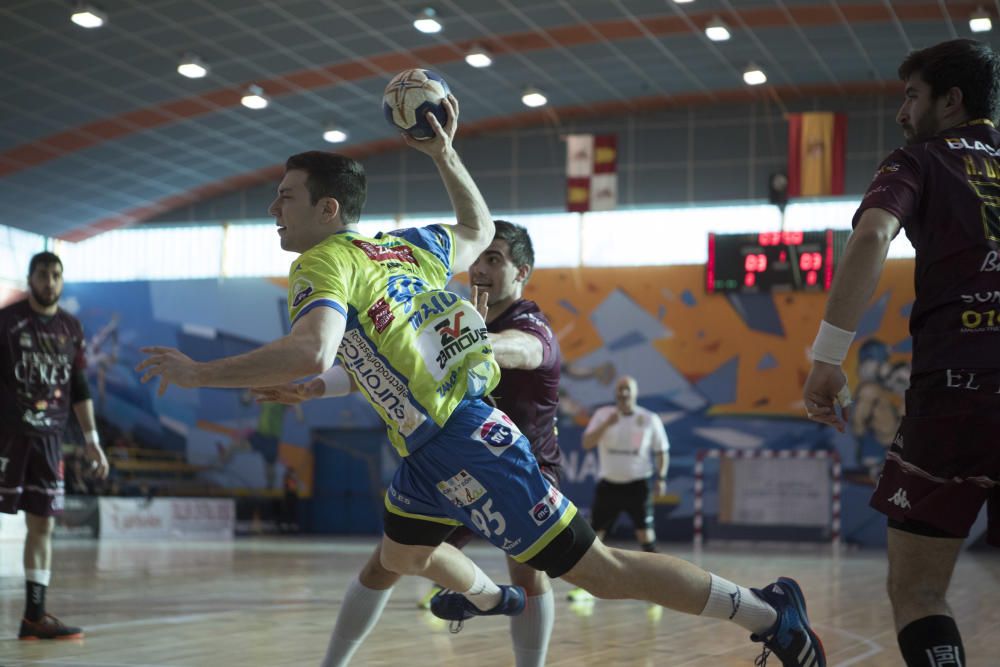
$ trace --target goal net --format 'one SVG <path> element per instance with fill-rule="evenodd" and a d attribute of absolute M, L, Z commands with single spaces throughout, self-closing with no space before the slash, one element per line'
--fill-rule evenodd
<path fill-rule="evenodd" d="M 840 488 L 841 466 L 836 452 L 795 450 L 734 450 L 708 449 L 697 451 L 695 464 L 694 539 L 697 546 L 709 539 L 765 541 L 827 541 L 838 543 L 840 539 Z"/>

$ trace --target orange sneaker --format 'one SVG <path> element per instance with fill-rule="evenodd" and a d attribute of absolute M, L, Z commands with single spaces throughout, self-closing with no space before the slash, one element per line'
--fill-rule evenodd
<path fill-rule="evenodd" d="M 60 639 L 77 639 L 82 638 L 84 634 L 81 628 L 67 626 L 52 614 L 45 614 L 37 621 L 30 621 L 23 618 L 20 627 L 18 638 L 24 640 Z"/>

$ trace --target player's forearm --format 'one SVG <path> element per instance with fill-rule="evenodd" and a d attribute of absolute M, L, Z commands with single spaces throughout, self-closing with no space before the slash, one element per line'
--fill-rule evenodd
<path fill-rule="evenodd" d="M 499 332 L 488 335 L 498 365 L 503 369 L 511 369 L 532 370 L 541 366 L 543 359 L 543 352 L 537 338 L 528 334 L 519 335 L 515 332 Z"/>
<path fill-rule="evenodd" d="M 90 398 L 74 403 L 72 407 L 75 415 L 82 431 L 85 434 L 89 432 L 96 431 L 96 422 L 94 414 L 93 402 Z"/>
<path fill-rule="evenodd" d="M 483 249 L 492 241 L 495 229 L 490 211 L 475 182 L 461 160 L 457 152 L 453 150 L 449 150 L 434 160 L 447 191 L 455 213 L 458 224 L 475 231 L 482 241 Z"/>
<path fill-rule="evenodd" d="M 318 341 L 306 336 L 286 336 L 245 354 L 200 363 L 197 370 L 199 387 L 242 388 L 263 387 L 282 384 L 320 373 L 332 365 L 336 348 L 329 354 Z"/>
<path fill-rule="evenodd" d="M 665 480 L 667 476 L 669 465 L 669 454 L 665 453 L 657 453 L 654 459 L 657 472 L 657 477 L 660 479 Z"/>
<path fill-rule="evenodd" d="M 826 322 L 847 331 L 855 331 L 859 321 L 878 283 L 892 238 L 887 231 L 876 229 L 859 229 L 851 236 L 838 266 L 829 297 L 824 317 Z"/>
<path fill-rule="evenodd" d="M 590 450 L 596 448 L 608 427 L 608 424 L 605 422 L 592 431 L 583 433 L 582 446 L 584 450 Z"/>

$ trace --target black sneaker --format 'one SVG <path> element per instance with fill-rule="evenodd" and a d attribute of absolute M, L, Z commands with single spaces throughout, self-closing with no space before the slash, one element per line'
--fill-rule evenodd
<path fill-rule="evenodd" d="M 30 621 L 23 618 L 21 622 L 18 638 L 22 640 L 67 639 L 77 639 L 82 638 L 84 634 L 81 628 L 67 626 L 52 614 L 45 614 L 37 621 Z"/>
<path fill-rule="evenodd" d="M 518 586 L 506 585 L 500 586 L 502 596 L 499 604 L 488 610 L 481 610 L 468 600 L 463 594 L 447 590 L 441 591 L 432 598 L 430 604 L 430 610 L 436 617 L 451 621 L 450 629 L 453 634 L 460 631 L 464 621 L 475 616 L 505 615 L 510 616 L 519 615 L 525 609 L 526 595 L 524 589 Z"/>
<path fill-rule="evenodd" d="M 754 663 L 759 667 L 764 667 L 771 652 L 780 660 L 783 667 L 826 667 L 825 653 L 819 637 L 811 630 L 806 611 L 806 606 L 803 594 L 797 582 L 789 578 L 782 577 L 763 589 L 750 589 L 754 593 L 774 607 L 778 615 L 776 623 L 766 632 L 760 635 L 752 634 L 751 640 L 764 643 L 764 650 Z"/>

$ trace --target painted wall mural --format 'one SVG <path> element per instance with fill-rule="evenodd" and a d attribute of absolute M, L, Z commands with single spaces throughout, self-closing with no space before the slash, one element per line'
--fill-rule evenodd
<path fill-rule="evenodd" d="M 849 433 L 840 434 L 805 420 L 799 391 L 809 367 L 807 354 L 822 314 L 824 294 L 705 295 L 702 266 L 536 270 L 525 291 L 548 315 L 562 343 L 564 366 L 560 440 L 567 454 L 565 477 L 568 495 L 584 508 L 590 505 L 597 467 L 594 453 L 580 450 L 580 433 L 594 407 L 611 402 L 614 379 L 623 373 L 637 377 L 642 404 L 661 414 L 673 447 L 669 489 L 678 502 L 671 519 L 685 520 L 691 516 L 694 454 L 701 448 L 834 449 L 841 455 L 845 467 L 844 534 L 847 539 L 876 544 L 885 524 L 866 507 L 873 480 L 902 410 L 902 392 L 908 382 L 910 350 L 907 321 L 912 301 L 912 260 L 889 261 L 846 364 L 857 402 Z M 99 413 L 142 443 L 183 452 L 187 462 L 201 467 L 203 481 L 230 488 L 261 489 L 280 485 L 284 468 L 293 467 L 309 495 L 313 481 L 313 444 L 319 432 L 379 429 L 374 412 L 357 396 L 308 403 L 296 408 L 256 405 L 243 390 L 171 390 L 157 398 L 154 387 L 140 384 L 134 368 L 142 345 L 173 345 L 198 360 L 239 353 L 286 333 L 286 280 L 233 279 L 67 285 L 63 304 L 81 319 L 90 340 L 91 376 Z M 383 482 L 394 466 L 377 462 Z M 457 276 L 452 288 L 465 294 L 464 276 Z"/>

